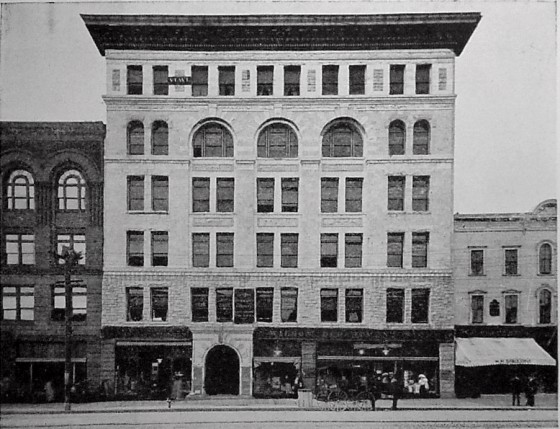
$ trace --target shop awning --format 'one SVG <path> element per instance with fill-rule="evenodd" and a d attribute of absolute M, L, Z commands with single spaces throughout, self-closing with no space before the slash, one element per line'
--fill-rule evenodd
<path fill-rule="evenodd" d="M 531 338 L 456 338 L 456 366 L 471 367 L 502 365 L 532 365 L 555 366 L 556 362 L 544 349 Z"/>

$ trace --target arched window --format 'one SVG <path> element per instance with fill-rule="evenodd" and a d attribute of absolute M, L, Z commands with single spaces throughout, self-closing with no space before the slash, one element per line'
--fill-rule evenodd
<path fill-rule="evenodd" d="M 297 137 L 293 130 L 288 125 L 280 123 L 275 123 L 264 128 L 259 135 L 257 146 L 258 157 L 267 158 L 294 158 L 298 156 L 298 144 Z"/>
<path fill-rule="evenodd" d="M 428 121 L 424 120 L 420 120 L 414 124 L 413 133 L 413 155 L 425 155 L 429 154 L 430 132 L 430 126 Z"/>
<path fill-rule="evenodd" d="M 389 155 L 405 155 L 405 124 L 399 120 L 395 120 L 390 123 L 389 128 L 388 136 L 389 142 Z"/>
<path fill-rule="evenodd" d="M 152 155 L 168 155 L 168 126 L 166 122 L 162 121 L 155 121 L 152 125 Z"/>
<path fill-rule="evenodd" d="M 223 125 L 216 123 L 209 123 L 204 125 L 196 131 L 193 140 L 193 157 L 233 157 L 233 138 L 231 134 Z"/>
<path fill-rule="evenodd" d="M 131 121 L 127 127 L 127 150 L 129 155 L 144 155 L 144 127 L 142 122 L 138 121 Z"/>
<path fill-rule="evenodd" d="M 322 157 L 363 157 L 363 140 L 361 135 L 358 131 L 355 126 L 347 122 L 337 122 L 328 129 L 323 136 L 322 147 Z"/>
<path fill-rule="evenodd" d="M 539 274 L 552 274 L 552 246 L 547 243 L 540 245 L 539 252 Z"/>
<path fill-rule="evenodd" d="M 58 181 L 58 192 L 59 210 L 85 210 L 86 183 L 81 174 L 81 173 L 76 170 L 68 170 L 61 175 Z"/>
<path fill-rule="evenodd" d="M 547 324 L 551 323 L 552 317 L 552 295 L 549 289 L 542 289 L 539 293 L 538 300 L 539 298 L 539 318 L 538 323 L 543 324 Z"/>
<path fill-rule="evenodd" d="M 7 182 L 6 194 L 7 200 L 7 209 L 12 210 L 32 210 L 35 208 L 34 199 L 34 181 L 32 176 L 28 171 L 22 170 L 15 170 L 10 175 Z"/>

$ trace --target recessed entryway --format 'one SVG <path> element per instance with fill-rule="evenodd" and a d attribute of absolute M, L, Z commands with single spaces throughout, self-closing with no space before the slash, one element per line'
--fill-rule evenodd
<path fill-rule="evenodd" d="M 239 381 L 240 363 L 239 358 L 235 350 L 229 346 L 219 345 L 212 348 L 207 354 L 205 362 L 205 374 L 204 387 L 206 394 L 211 395 L 227 394 L 232 395 L 239 395 Z"/>

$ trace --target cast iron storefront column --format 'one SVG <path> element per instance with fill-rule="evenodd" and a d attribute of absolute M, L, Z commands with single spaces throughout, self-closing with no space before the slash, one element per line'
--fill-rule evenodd
<path fill-rule="evenodd" d="M 305 388 L 313 390 L 315 386 L 316 380 L 316 368 L 317 346 L 315 341 L 311 342 L 303 341 L 302 344 L 302 361 L 301 366 L 303 375 L 303 379 Z"/>

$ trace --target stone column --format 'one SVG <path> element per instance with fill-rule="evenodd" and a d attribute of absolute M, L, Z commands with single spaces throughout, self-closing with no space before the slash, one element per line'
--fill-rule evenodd
<path fill-rule="evenodd" d="M 315 387 L 316 379 L 316 342 L 302 342 L 302 365 L 303 379 L 305 388 L 312 389 Z"/>
<path fill-rule="evenodd" d="M 455 369 L 455 350 L 454 343 L 441 343 L 439 346 L 439 365 L 440 387 L 440 394 L 442 398 L 454 397 Z"/>

